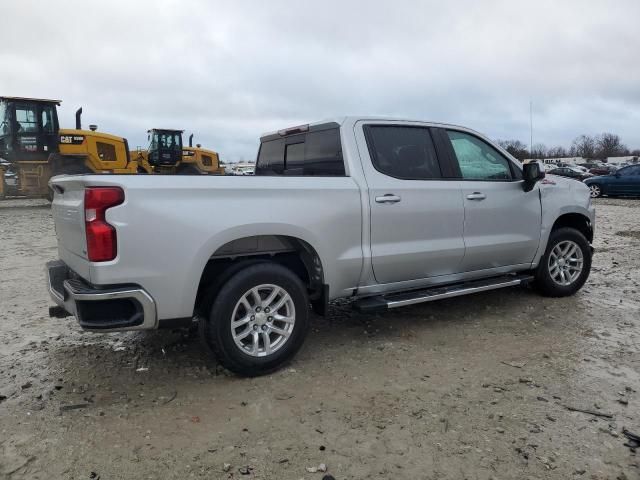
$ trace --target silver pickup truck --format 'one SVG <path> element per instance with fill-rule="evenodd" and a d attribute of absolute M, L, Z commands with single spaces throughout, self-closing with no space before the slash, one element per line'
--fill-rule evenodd
<path fill-rule="evenodd" d="M 544 296 L 569 296 L 583 286 L 590 272 L 595 214 L 587 187 L 578 181 L 546 176 L 538 163 L 520 164 L 504 150 L 473 130 L 453 125 L 366 117 L 348 117 L 280 130 L 262 136 L 254 176 L 194 176 L 90 175 L 54 177 L 50 184 L 55 193 L 52 207 L 58 242 L 59 260 L 47 265 L 50 295 L 58 305 L 49 311 L 52 316 L 74 315 L 83 329 L 99 332 L 151 329 L 200 321 L 202 336 L 224 367 L 243 375 L 259 375 L 276 369 L 300 349 L 309 328 L 309 308 L 323 315 L 330 300 L 349 297 L 361 311 L 376 311 L 531 282 Z"/>

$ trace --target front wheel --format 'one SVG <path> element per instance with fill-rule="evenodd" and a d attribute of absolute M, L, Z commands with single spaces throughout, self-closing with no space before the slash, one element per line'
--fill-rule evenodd
<path fill-rule="evenodd" d="M 226 368 L 238 374 L 246 376 L 258 376 L 275 370 L 291 359 L 301 347 L 309 329 L 309 304 L 305 287 L 297 276 L 287 268 L 271 262 L 265 262 L 252 265 L 242 269 L 230 277 L 217 294 L 210 311 L 201 331 L 205 342 L 211 349 L 220 363 Z"/>
<path fill-rule="evenodd" d="M 597 198 L 601 196 L 602 192 L 601 187 L 597 184 L 590 184 L 589 186 L 590 192 L 590 196 L 593 198 Z"/>
<path fill-rule="evenodd" d="M 589 276 L 591 265 L 591 248 L 585 236 L 580 232 L 572 228 L 559 228 L 551 233 L 546 250 L 535 273 L 535 285 L 543 295 L 553 297 L 562 297 L 572 295 L 582 287 Z"/>

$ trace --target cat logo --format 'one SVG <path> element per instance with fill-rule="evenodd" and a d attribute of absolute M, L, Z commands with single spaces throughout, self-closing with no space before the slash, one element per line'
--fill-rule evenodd
<path fill-rule="evenodd" d="M 79 145 L 83 143 L 85 137 L 81 135 L 61 135 L 60 138 L 60 143 L 63 144 Z"/>

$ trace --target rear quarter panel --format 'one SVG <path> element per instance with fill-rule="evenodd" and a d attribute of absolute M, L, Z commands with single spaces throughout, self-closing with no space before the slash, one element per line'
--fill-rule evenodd
<path fill-rule="evenodd" d="M 305 241 L 315 248 L 322 262 L 326 283 L 330 284 L 332 297 L 339 296 L 357 285 L 362 266 L 360 191 L 350 177 L 333 178 L 311 177 L 117 176 L 87 176 L 82 179 L 88 185 L 119 185 L 125 190 L 125 203 L 107 211 L 106 220 L 117 228 L 118 236 L 118 257 L 111 262 L 88 264 L 91 282 L 98 285 L 136 283 L 146 289 L 157 303 L 159 319 L 188 317 L 192 315 L 198 286 L 203 269 L 211 255 L 224 244 L 239 238 L 258 235 L 289 235 Z"/>

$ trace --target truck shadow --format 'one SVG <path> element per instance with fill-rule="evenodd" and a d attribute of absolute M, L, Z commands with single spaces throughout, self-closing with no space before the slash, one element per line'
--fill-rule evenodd
<path fill-rule="evenodd" d="M 196 392 L 205 384 L 211 384 L 215 391 L 228 383 L 246 382 L 247 387 L 259 386 L 262 379 L 246 379 L 238 377 L 219 367 L 203 346 L 195 329 L 97 335 L 89 334 L 80 335 L 80 340 L 65 344 L 50 351 L 52 368 L 63 373 L 58 380 L 59 388 L 55 393 L 61 404 L 86 404 L 87 408 L 103 408 L 116 405 L 131 405 L 153 407 L 171 402 L 180 390 Z M 558 334 L 558 321 L 546 320 L 542 314 L 546 300 L 522 288 L 513 288 L 407 307 L 378 314 L 363 314 L 352 310 L 350 302 L 343 301 L 332 303 L 328 317 L 312 316 L 311 329 L 307 342 L 292 364 L 271 376 L 285 375 L 292 368 L 299 372 L 313 372 L 328 361 L 347 361 L 355 348 L 381 348 L 388 343 L 417 342 L 424 348 L 445 338 L 452 342 L 459 342 L 461 351 L 466 347 L 459 336 L 459 329 L 475 328 L 481 331 L 497 330 L 525 336 L 532 321 L 537 322 L 554 334 Z M 571 303 L 571 309 L 580 302 L 579 296 L 559 301 Z M 360 354 L 367 355 L 367 351 L 361 349 Z"/>
<path fill-rule="evenodd" d="M 365 314 L 354 311 L 349 300 L 330 304 L 329 315 L 325 317 L 312 314 L 311 329 L 301 358 L 295 360 L 296 368 L 305 369 L 305 363 L 322 361 L 323 351 L 330 347 L 337 356 L 336 346 L 365 338 L 382 342 L 395 340 L 406 336 L 409 331 L 416 335 L 428 335 L 436 330 L 445 335 L 449 329 L 493 317 L 505 320 L 501 328 L 516 329 L 523 327 L 517 318 L 527 314 L 528 306 L 541 304 L 543 300 L 534 293 L 524 288 L 513 288 L 411 306 L 374 314 Z M 65 371 L 77 374 L 77 382 L 99 378 L 105 389 L 113 389 L 123 382 L 151 381 L 165 383 L 182 379 L 237 378 L 217 365 L 199 338 L 197 328 L 121 333 L 98 335 L 87 333 L 80 336 L 80 340 L 65 344 L 52 351 L 54 362 Z M 533 308 L 531 315 L 538 316 Z M 71 323 L 69 328 L 78 328 Z"/>

